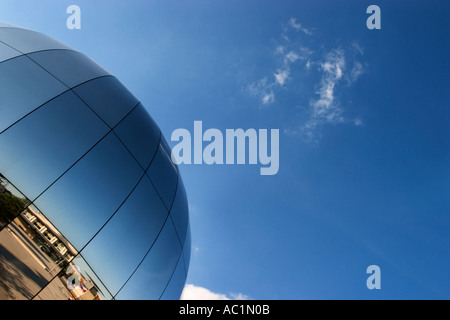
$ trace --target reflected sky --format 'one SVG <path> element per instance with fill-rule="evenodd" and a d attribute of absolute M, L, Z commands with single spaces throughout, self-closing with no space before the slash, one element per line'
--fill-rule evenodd
<path fill-rule="evenodd" d="M 170 281 L 165 289 L 163 294 L 161 297 L 162 300 L 175 300 L 180 299 L 179 294 L 182 290 L 184 286 L 184 282 L 187 274 L 183 255 L 180 255 L 177 265 L 173 274 Z"/>
<path fill-rule="evenodd" d="M 2 217 L 0 228 L 0 298 L 34 299 L 110 299 L 120 291 L 120 298 L 158 299 L 167 287 L 166 297 L 176 297 L 181 291 L 186 275 L 186 264 L 182 249 L 185 235 L 187 204 L 184 187 L 181 183 L 177 197 L 178 171 L 170 159 L 170 149 L 158 126 L 137 99 L 116 78 L 85 55 L 47 37 L 28 30 L 2 29 L 0 24 L 0 173 L 0 210 Z M 168 214 L 175 197 L 176 201 L 172 217 Z M 9 293 L 1 290 L 9 286 L 15 289 Z M 167 286 L 172 277 L 178 283 Z M 19 51 L 30 54 L 22 57 Z"/>
<path fill-rule="evenodd" d="M 125 119 L 118 124 L 114 131 L 130 152 L 136 159 L 144 170 L 146 170 L 152 161 L 157 150 L 160 141 L 161 133 L 157 125 L 145 109 L 142 104 L 139 104 Z"/>
<path fill-rule="evenodd" d="M 153 183 L 161 196 L 168 210 L 170 210 L 172 205 L 176 190 L 177 186 L 178 178 L 178 174 L 177 170 L 175 166 L 170 159 L 170 152 L 164 139 L 162 137 L 159 148 L 147 173 Z"/>
<path fill-rule="evenodd" d="M 57 182 L 36 200 L 36 204 L 43 210 L 54 223 L 74 244 L 78 248 L 82 248 L 87 242 L 107 221 L 119 207 L 126 198 L 144 173 L 136 162 L 118 140 L 114 134 L 110 133 Z M 74 219 L 67 219 L 67 217 L 74 217 Z"/>
<path fill-rule="evenodd" d="M 156 243 L 141 265 L 126 284 L 117 295 L 117 299 L 126 300 L 159 299 L 173 273 L 181 253 L 181 247 L 177 238 L 176 232 L 170 220 L 168 220 L 160 234 Z"/>
<path fill-rule="evenodd" d="M 188 227 L 188 211 L 187 198 L 185 188 L 181 177 L 178 177 L 178 183 L 177 190 L 173 204 L 171 210 L 171 217 L 178 234 L 181 242 L 185 242 L 184 241 Z"/>
<path fill-rule="evenodd" d="M 34 199 L 93 146 L 101 138 L 108 132 L 107 126 L 82 102 L 73 93 L 69 91 L 56 98 L 34 112 L 2 134 L 0 138 L 0 149 L 2 153 L 0 160 L 0 168 L 9 175 L 15 178 L 18 188 L 32 199 Z"/>
<path fill-rule="evenodd" d="M 7 60 L 20 55 L 23 54 L 18 51 L 5 44 L 0 42 L 0 62 L 2 62 L 5 60 Z"/>
<path fill-rule="evenodd" d="M 0 40 L 5 43 L 21 52 L 26 54 L 32 52 L 45 50 L 52 49 L 72 49 L 64 44 L 60 42 L 55 40 L 44 34 L 30 30 L 14 28 L 0 28 Z"/>
<path fill-rule="evenodd" d="M 118 124 L 134 107 L 136 107 L 139 101 L 121 84 L 119 80 L 112 76 L 108 77 L 101 77 L 85 83 L 73 89 L 77 96 L 81 99 L 101 118 L 112 128 Z"/>
<path fill-rule="evenodd" d="M 0 133 L 16 121 L 44 103 L 68 89 L 64 85 L 35 63 L 26 56 L 21 56 L 4 62 L 0 64 L 0 115 Z"/>
<path fill-rule="evenodd" d="M 153 244 L 167 218 L 168 213 L 147 176 L 144 176 L 139 184 L 131 195 L 111 220 L 93 240 L 86 247 L 82 252 L 83 256 L 89 261 L 91 265 L 102 277 L 111 292 L 116 293 L 136 268 Z"/>
<path fill-rule="evenodd" d="M 70 50 L 60 50 L 52 50 L 42 51 L 30 54 L 27 56 L 30 58 L 41 66 L 54 76 L 64 83 L 67 87 L 71 88 L 91 79 L 111 74 L 82 53 Z"/>

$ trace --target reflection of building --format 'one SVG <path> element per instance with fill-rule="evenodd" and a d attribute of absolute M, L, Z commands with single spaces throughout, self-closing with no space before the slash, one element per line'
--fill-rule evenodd
<path fill-rule="evenodd" d="M 43 239 L 47 248 L 53 252 L 54 252 L 63 260 L 70 262 L 73 258 L 78 252 L 40 212 L 34 209 L 29 205 L 20 215 L 23 219 L 33 231 Z"/>
<path fill-rule="evenodd" d="M 159 128 L 140 101 L 125 88 L 120 81 L 85 55 L 45 35 L 0 22 L 0 295 L 1 299 L 178 299 L 184 286 L 190 259 L 190 233 L 186 192 L 177 168 L 170 160 L 170 150 Z"/>
<path fill-rule="evenodd" d="M 0 193 L 5 193 L 11 195 L 13 194 L 6 188 L 7 183 L 5 178 L 4 176 L 0 174 Z"/>

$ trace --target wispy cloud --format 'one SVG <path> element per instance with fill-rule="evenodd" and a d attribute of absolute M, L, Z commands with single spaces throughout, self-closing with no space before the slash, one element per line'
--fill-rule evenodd
<path fill-rule="evenodd" d="M 352 68 L 350 72 L 349 79 L 350 84 L 355 81 L 362 75 L 364 71 L 364 67 L 363 66 L 359 61 L 355 61 Z"/>
<path fill-rule="evenodd" d="M 354 125 L 358 127 L 361 126 L 363 126 L 363 123 L 361 119 L 357 118 L 355 119 L 354 120 Z"/>
<path fill-rule="evenodd" d="M 275 73 L 274 74 L 275 80 L 279 85 L 283 86 L 285 82 L 288 78 L 290 73 L 289 70 L 285 69 L 286 70 L 280 69 Z"/>
<path fill-rule="evenodd" d="M 310 140 L 314 137 L 315 131 L 321 126 L 325 124 L 334 124 L 347 122 L 352 123 L 357 127 L 362 126 L 362 120 L 358 118 L 356 119 L 347 119 L 344 115 L 344 110 L 336 96 L 336 92 L 342 81 L 347 80 L 346 83 L 350 85 L 357 80 L 363 73 L 363 65 L 358 61 L 353 61 L 351 69 L 347 67 L 348 55 L 341 49 L 334 49 L 326 54 L 324 61 L 320 62 L 320 66 L 319 71 L 321 75 L 319 88 L 315 95 L 319 96 L 310 100 L 310 116 L 304 125 L 300 126 L 300 134 Z"/>
<path fill-rule="evenodd" d="M 270 90 L 270 92 L 264 94 L 262 98 L 262 103 L 265 104 L 271 103 L 275 101 L 275 99 L 274 94 L 272 90 Z"/>
<path fill-rule="evenodd" d="M 321 127 L 326 124 L 351 123 L 356 126 L 362 126 L 362 119 L 347 119 L 343 105 L 341 89 L 350 87 L 365 72 L 365 65 L 358 60 L 364 54 L 364 50 L 356 41 L 345 48 L 341 47 L 327 49 L 326 45 L 313 41 L 307 42 L 313 35 L 310 29 L 305 27 L 294 18 L 290 18 L 284 25 L 280 40 L 274 50 L 277 63 L 275 65 L 272 73 L 253 83 L 249 87 L 249 92 L 260 100 L 261 105 L 267 106 L 276 102 L 276 95 L 294 93 L 301 87 L 300 81 L 313 83 L 314 89 L 309 92 L 302 92 L 303 101 L 297 104 L 304 106 L 305 112 L 300 122 L 285 131 L 285 133 L 292 135 L 299 135 L 311 141 L 315 138 Z M 297 31 L 301 31 L 309 37 L 302 36 Z M 314 43 L 308 47 L 309 42 Z"/>
<path fill-rule="evenodd" d="M 311 35 L 312 33 L 309 29 L 305 28 L 299 23 L 296 20 L 296 18 L 290 18 L 289 21 L 289 26 L 295 29 L 295 30 L 299 30 L 303 32 L 308 35 Z"/>
<path fill-rule="evenodd" d="M 321 79 L 319 89 L 316 93 L 319 97 L 310 101 L 311 111 L 310 117 L 303 127 L 304 130 L 309 138 L 312 134 L 311 130 L 315 130 L 316 127 L 324 123 L 334 123 L 343 122 L 342 111 L 335 99 L 335 92 L 337 83 L 342 79 L 345 69 L 345 57 L 342 50 L 335 50 L 327 54 L 325 61 L 320 64 Z"/>
<path fill-rule="evenodd" d="M 220 293 L 215 293 L 206 288 L 198 286 L 191 284 L 186 284 L 183 291 L 181 296 L 181 300 L 248 300 L 249 297 L 241 293 L 231 293 L 228 295 Z"/>
<path fill-rule="evenodd" d="M 280 45 L 275 50 L 275 54 L 278 58 L 279 62 L 278 66 L 271 76 L 267 76 L 253 83 L 248 86 L 248 91 L 251 95 L 259 98 L 261 105 L 268 105 L 275 102 L 275 92 L 278 88 L 285 87 L 291 78 L 291 69 L 294 64 L 301 61 L 307 70 L 310 67 L 311 63 L 308 56 L 313 52 L 304 47 L 298 48 L 297 53 L 286 45 Z"/>
<path fill-rule="evenodd" d="M 267 77 L 264 77 L 258 81 L 249 85 L 248 88 L 248 92 L 253 96 L 258 97 L 259 100 L 262 105 L 266 105 L 274 102 L 275 100 L 275 96 L 273 90 L 274 83 L 273 81 L 269 81 Z"/>

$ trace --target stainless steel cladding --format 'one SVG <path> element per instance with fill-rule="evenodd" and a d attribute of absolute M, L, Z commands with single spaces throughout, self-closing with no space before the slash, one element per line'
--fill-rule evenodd
<path fill-rule="evenodd" d="M 158 126 L 137 98 L 130 93 L 118 79 L 85 55 L 43 34 L 0 22 L 0 299 L 179 299 L 185 282 L 190 259 L 190 233 L 187 197 L 177 166 L 170 160 L 170 150 Z"/>

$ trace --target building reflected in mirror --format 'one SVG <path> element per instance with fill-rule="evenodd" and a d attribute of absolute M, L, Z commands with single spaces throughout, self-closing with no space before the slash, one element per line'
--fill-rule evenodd
<path fill-rule="evenodd" d="M 179 299 L 188 271 L 190 251 L 190 230 L 186 192 L 177 167 L 171 161 L 169 148 L 159 128 L 141 102 L 125 88 L 120 81 L 85 55 L 43 34 L 0 22 L 0 299 L 70 300 L 153 299 Z"/>

